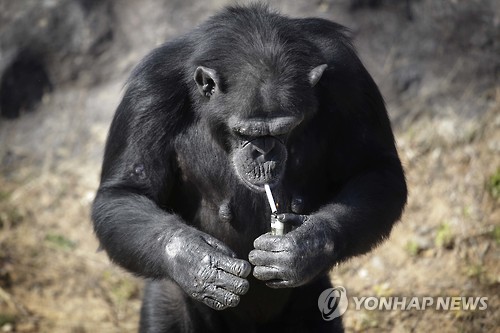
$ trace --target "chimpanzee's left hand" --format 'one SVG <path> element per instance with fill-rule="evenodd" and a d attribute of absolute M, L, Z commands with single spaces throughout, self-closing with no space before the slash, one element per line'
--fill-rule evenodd
<path fill-rule="evenodd" d="M 326 222 L 316 218 L 312 215 L 310 216 L 289 213 L 278 215 L 278 219 L 285 224 L 301 225 L 294 230 L 282 236 L 274 236 L 269 233 L 260 236 L 254 242 L 255 249 L 249 253 L 249 260 L 254 266 L 253 274 L 258 280 L 266 281 L 266 285 L 273 288 L 295 287 L 305 284 L 330 267 L 333 262 L 333 251 L 334 247 L 332 233 Z"/>

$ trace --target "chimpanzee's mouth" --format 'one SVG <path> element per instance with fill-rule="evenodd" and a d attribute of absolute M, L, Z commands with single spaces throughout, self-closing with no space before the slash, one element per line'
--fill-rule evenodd
<path fill-rule="evenodd" d="M 287 155 L 286 148 L 282 141 L 275 137 L 267 136 L 255 138 L 253 140 L 242 142 L 241 148 L 234 153 L 233 158 L 233 164 L 239 177 L 248 188 L 254 191 L 264 191 L 264 185 L 268 184 L 272 186 L 280 181 L 284 172 Z"/>
<path fill-rule="evenodd" d="M 268 162 L 261 163 L 255 162 L 250 165 L 243 167 L 244 174 L 240 174 L 240 169 L 242 168 L 237 168 L 238 175 L 250 189 L 258 191 L 264 191 L 264 185 L 269 183 L 270 187 L 280 181 L 284 168 L 281 167 L 281 163 L 274 161 L 266 161 Z"/>

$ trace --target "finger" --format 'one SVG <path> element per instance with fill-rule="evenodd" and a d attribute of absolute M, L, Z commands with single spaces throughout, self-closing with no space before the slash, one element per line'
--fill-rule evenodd
<path fill-rule="evenodd" d="M 244 295 L 249 289 L 249 282 L 245 279 L 236 277 L 236 276 L 227 273 L 219 269 L 218 279 L 215 281 L 215 285 L 221 288 L 231 292 L 237 295 Z"/>
<path fill-rule="evenodd" d="M 286 280 L 272 280 L 267 282 L 266 283 L 266 284 L 268 287 L 276 289 L 281 288 L 290 288 L 295 286 L 295 285 L 292 281 Z"/>
<path fill-rule="evenodd" d="M 286 251 L 290 250 L 293 246 L 290 241 L 290 239 L 286 236 L 276 236 L 269 234 L 263 234 L 254 241 L 254 248 L 259 250 L 275 252 Z"/>
<path fill-rule="evenodd" d="M 207 298 L 209 297 L 203 299 L 203 302 L 211 308 L 215 310 L 223 310 L 227 308 L 228 307 L 219 302 L 211 298 Z"/>
<path fill-rule="evenodd" d="M 294 227 L 297 227 L 303 224 L 307 217 L 306 215 L 301 215 L 290 213 L 282 213 L 284 214 L 279 214 L 277 217 L 280 222 L 290 225 Z"/>
<path fill-rule="evenodd" d="M 280 280 L 283 278 L 281 270 L 275 267 L 265 266 L 256 266 L 253 271 L 253 273 L 254 277 L 258 279 L 263 281 L 274 280 Z"/>
<path fill-rule="evenodd" d="M 208 289 L 203 299 L 204 303 L 217 310 L 221 310 L 230 307 L 234 307 L 238 305 L 240 300 L 240 297 L 228 291 L 214 286 L 215 287 Z"/>
<path fill-rule="evenodd" d="M 273 264 L 277 262 L 281 262 L 282 256 L 279 254 L 281 253 L 258 250 L 252 250 L 249 254 L 249 262 L 255 266 L 273 266 Z"/>
<path fill-rule="evenodd" d="M 248 276 L 251 271 L 251 266 L 248 261 L 233 258 L 225 256 L 217 256 L 213 258 L 214 262 L 213 263 L 213 267 L 215 267 L 236 276 L 244 278 Z"/>

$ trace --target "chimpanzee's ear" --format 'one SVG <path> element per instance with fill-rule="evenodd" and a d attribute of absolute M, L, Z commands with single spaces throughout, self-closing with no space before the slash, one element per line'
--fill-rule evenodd
<path fill-rule="evenodd" d="M 219 78 L 215 70 L 203 66 L 199 66 L 195 71 L 194 75 L 194 79 L 197 85 L 199 92 L 204 96 L 209 97 L 215 94 L 219 89 Z"/>
<path fill-rule="evenodd" d="M 327 67 L 327 64 L 322 64 L 312 69 L 309 74 L 309 81 L 311 85 L 311 87 L 314 87 L 318 82 L 321 78 L 323 74 Z"/>

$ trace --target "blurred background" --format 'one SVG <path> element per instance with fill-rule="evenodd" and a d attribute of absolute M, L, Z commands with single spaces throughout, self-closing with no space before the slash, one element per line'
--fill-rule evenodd
<path fill-rule="evenodd" d="M 103 252 L 97 252 L 98 245 L 92 231 L 89 209 L 98 184 L 103 148 L 110 121 L 123 93 L 123 84 L 132 67 L 154 47 L 175 36 L 186 32 L 225 5 L 235 3 L 228 0 L 0 0 L 0 332 L 133 332 L 137 330 L 142 282 L 111 264 Z M 388 241 L 371 253 L 334 268 L 331 273 L 334 283 L 346 287 L 349 296 L 488 296 L 488 309 L 472 311 L 379 311 L 355 310 L 352 303 L 343 318 L 348 332 L 499 332 L 500 314 L 500 118 L 500 2 L 496 0 L 269 0 L 271 6 L 290 16 L 315 16 L 334 20 L 350 28 L 360 56 L 385 96 L 402 160 L 406 169 L 410 195 L 405 214 Z"/>

